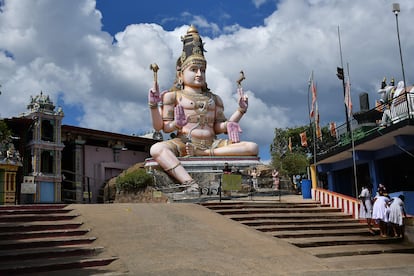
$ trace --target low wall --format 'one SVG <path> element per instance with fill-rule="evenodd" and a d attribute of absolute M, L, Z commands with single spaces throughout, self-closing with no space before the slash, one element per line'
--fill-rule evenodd
<path fill-rule="evenodd" d="M 359 213 L 360 201 L 352 197 L 344 195 L 334 192 L 330 191 L 320 188 L 315 188 L 311 190 L 312 195 L 312 199 L 321 202 L 321 204 L 328 204 L 334 208 L 339 208 L 345 213 L 351 215 L 356 219 L 360 218 L 359 217 Z"/>

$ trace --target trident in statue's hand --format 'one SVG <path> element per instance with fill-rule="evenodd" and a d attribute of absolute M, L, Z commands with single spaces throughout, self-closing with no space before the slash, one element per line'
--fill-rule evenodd
<path fill-rule="evenodd" d="M 246 79 L 244 75 L 244 72 L 242 71 L 240 71 L 240 78 L 236 81 L 238 85 L 239 89 L 241 86 L 241 82 L 245 79 Z"/>
<path fill-rule="evenodd" d="M 247 111 L 248 105 L 248 99 L 247 95 L 244 94 L 243 89 L 241 83 L 244 79 L 246 79 L 243 71 L 240 71 L 240 78 L 236 81 L 238 85 L 237 91 L 239 99 L 238 101 L 239 105 L 239 111 L 243 114 Z"/>
<path fill-rule="evenodd" d="M 150 70 L 152 70 L 154 74 L 154 84 L 153 88 L 150 89 L 148 96 L 149 103 L 151 108 L 155 109 L 159 102 L 161 102 L 161 98 L 158 85 L 157 78 L 157 72 L 159 69 L 158 65 L 155 63 L 154 63 L 150 65 Z"/>
<path fill-rule="evenodd" d="M 155 63 L 154 63 L 150 65 L 150 69 L 153 71 L 154 75 L 154 83 L 156 86 L 157 82 L 157 72 L 159 69 L 158 65 Z"/>

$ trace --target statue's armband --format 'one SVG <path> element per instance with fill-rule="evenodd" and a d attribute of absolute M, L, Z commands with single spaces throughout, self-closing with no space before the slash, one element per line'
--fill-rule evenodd
<path fill-rule="evenodd" d="M 221 109 L 217 111 L 216 114 L 215 123 L 219 123 L 224 122 L 227 120 L 222 109 Z"/>

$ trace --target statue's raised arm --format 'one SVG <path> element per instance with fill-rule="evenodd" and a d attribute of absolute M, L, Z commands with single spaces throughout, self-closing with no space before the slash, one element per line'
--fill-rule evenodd
<path fill-rule="evenodd" d="M 154 78 L 153 87 L 149 90 L 148 97 L 148 104 L 151 111 L 151 115 L 154 129 L 159 132 L 162 128 L 162 119 L 159 107 L 161 100 L 157 78 L 157 73 L 159 69 L 158 64 L 154 63 L 150 65 L 150 69 L 152 70 L 154 74 Z"/>

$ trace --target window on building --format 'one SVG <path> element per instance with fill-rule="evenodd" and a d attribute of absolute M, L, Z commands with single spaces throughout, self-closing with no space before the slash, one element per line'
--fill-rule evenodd
<path fill-rule="evenodd" d="M 41 132 L 41 140 L 53 142 L 54 140 L 54 122 L 50 120 L 44 119 L 43 121 L 42 119 Z"/>
<path fill-rule="evenodd" d="M 46 151 L 42 151 L 41 156 L 41 165 L 40 163 L 41 168 L 41 172 L 47 174 L 53 174 L 54 172 L 54 155 L 53 151 L 44 150 Z"/>

